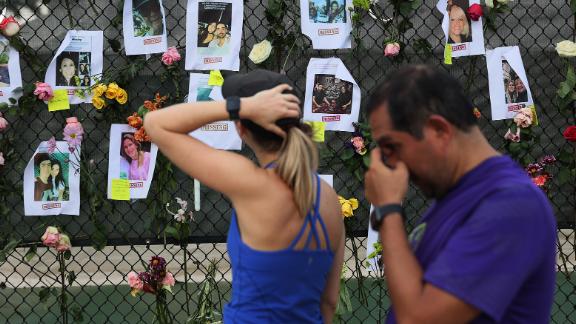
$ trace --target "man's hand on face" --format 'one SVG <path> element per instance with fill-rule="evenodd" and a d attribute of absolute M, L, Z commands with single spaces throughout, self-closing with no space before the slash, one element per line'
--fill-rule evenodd
<path fill-rule="evenodd" d="M 397 161 L 394 168 L 390 168 L 383 163 L 381 157 L 380 148 L 376 148 L 371 151 L 371 160 L 369 169 L 365 174 L 365 193 L 367 198 L 373 205 L 378 206 L 389 204 L 397 204 L 401 203 L 405 196 L 407 191 L 409 178 L 409 173 L 405 164 L 401 161 Z"/>

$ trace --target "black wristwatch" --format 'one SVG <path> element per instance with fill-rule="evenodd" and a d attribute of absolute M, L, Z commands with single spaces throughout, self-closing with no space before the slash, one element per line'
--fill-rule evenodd
<path fill-rule="evenodd" d="M 239 97 L 235 96 L 231 96 L 231 97 L 226 98 L 226 109 L 229 115 L 229 119 L 232 120 L 239 120 L 240 118 L 239 114 L 240 110 L 240 106 L 241 102 Z"/>
<path fill-rule="evenodd" d="M 376 231 L 379 231 L 382 223 L 383 219 L 387 216 L 394 213 L 398 213 L 403 217 L 403 207 L 399 204 L 386 204 L 388 205 L 376 206 L 374 210 L 370 216 L 370 220 L 371 228 Z"/>

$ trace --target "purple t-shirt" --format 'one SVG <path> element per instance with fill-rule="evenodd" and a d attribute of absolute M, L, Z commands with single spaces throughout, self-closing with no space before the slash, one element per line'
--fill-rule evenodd
<path fill-rule="evenodd" d="M 482 314 L 471 323 L 549 323 L 555 285 L 556 221 L 547 198 L 540 189 L 533 185 L 528 176 L 509 157 L 496 157 L 487 160 L 464 176 L 446 196 L 436 202 L 424 216 L 418 229 L 419 235 L 411 235 L 411 242 L 417 258 L 424 269 L 424 281 L 449 293 L 480 310 Z M 387 323 L 396 322 L 392 310 Z"/>

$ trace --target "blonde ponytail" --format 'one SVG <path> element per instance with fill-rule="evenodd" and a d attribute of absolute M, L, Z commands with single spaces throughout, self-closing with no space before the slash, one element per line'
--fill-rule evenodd
<path fill-rule="evenodd" d="M 313 206 L 316 198 L 316 180 L 315 173 L 318 167 L 318 152 L 315 144 L 308 135 L 303 132 L 299 127 L 292 127 L 287 130 L 287 135 L 278 154 L 276 173 L 288 184 L 293 193 L 295 202 L 301 216 L 304 217 Z"/>

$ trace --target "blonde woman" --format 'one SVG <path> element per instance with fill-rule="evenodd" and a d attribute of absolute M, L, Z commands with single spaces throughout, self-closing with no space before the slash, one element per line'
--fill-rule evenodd
<path fill-rule="evenodd" d="M 317 150 L 300 119 L 300 101 L 294 94 L 286 76 L 263 70 L 257 70 L 247 74 L 231 76 L 225 80 L 222 91 L 226 101 L 202 102 L 176 105 L 147 114 L 144 125 L 152 140 L 166 156 L 187 174 L 228 197 L 233 207 L 227 245 L 232 267 L 232 298 L 224 310 L 224 323 L 331 323 L 338 299 L 339 279 L 343 260 L 344 230 L 340 207 L 335 191 L 319 178 L 316 172 L 318 160 Z M 260 167 L 242 155 L 214 149 L 189 136 L 188 133 L 210 123 L 228 119 L 234 120 L 240 137 L 254 152 Z"/>
<path fill-rule="evenodd" d="M 464 10 L 460 6 L 456 5 L 451 5 L 449 8 L 449 17 L 450 21 L 449 26 L 449 33 L 448 44 L 461 43 L 471 42 L 472 40 L 470 29 L 470 23 L 468 19 Z"/>

